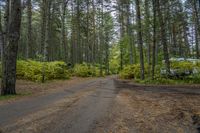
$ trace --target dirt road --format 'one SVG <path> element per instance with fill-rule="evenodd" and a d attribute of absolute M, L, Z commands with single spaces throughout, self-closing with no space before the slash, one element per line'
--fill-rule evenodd
<path fill-rule="evenodd" d="M 18 100 L 14 102 L 0 105 L 0 132 L 5 133 L 162 133 L 198 133 L 200 129 L 200 88 L 189 86 L 185 87 L 171 86 L 143 86 L 121 81 L 115 80 L 111 77 L 106 78 L 100 78 L 87 81 L 83 81 L 75 85 L 59 91 L 52 91 L 44 95 L 40 95 L 22 100 Z"/>

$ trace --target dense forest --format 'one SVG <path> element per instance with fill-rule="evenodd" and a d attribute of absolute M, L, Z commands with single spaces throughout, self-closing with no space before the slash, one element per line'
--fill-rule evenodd
<path fill-rule="evenodd" d="M 165 73 L 165 79 L 170 79 L 175 76 L 172 73 L 172 68 L 183 68 L 191 72 L 194 67 L 196 71 L 200 71 L 200 64 L 198 60 L 200 57 L 200 0 L 22 0 L 0 0 L 0 39 L 2 72 L 1 95 L 16 94 L 15 88 L 16 78 L 38 81 L 39 80 L 43 82 L 48 79 L 65 78 L 76 75 L 81 76 L 103 76 L 113 74 L 120 74 L 122 78 L 132 78 L 144 80 L 148 79 L 152 81 L 161 79 L 160 74 L 161 68 Z M 194 81 L 194 77 L 199 82 L 200 78 L 199 74 L 187 76 L 187 80 Z M 186 75 L 182 73 L 179 75 L 176 74 L 176 79 L 181 79 Z M 66 75 L 55 75 L 56 72 L 60 74 L 68 74 Z M 180 58 L 184 60 L 179 63 Z M 37 73 L 41 73 L 36 76 L 34 77 Z"/>

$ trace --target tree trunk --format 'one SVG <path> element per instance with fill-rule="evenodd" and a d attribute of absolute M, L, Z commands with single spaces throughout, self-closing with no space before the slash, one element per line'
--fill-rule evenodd
<path fill-rule="evenodd" d="M 133 27 L 131 30 L 131 38 L 133 50 L 133 64 L 136 64 L 137 62 L 137 54 L 136 50 L 137 50 L 135 42 L 135 31 Z M 131 11 L 133 15 L 132 21 L 134 26 L 134 21 L 135 21 L 134 17 L 135 19 L 134 15 L 135 17 L 134 11 L 135 13 L 134 6 L 133 4 L 131 8 L 132 8 L 132 11 Z"/>
<path fill-rule="evenodd" d="M 110 74 L 110 70 L 109 57 L 110 56 L 109 49 L 109 35 L 108 31 L 105 30 L 106 34 L 105 32 L 105 61 L 106 71 L 106 75 L 109 75 Z"/>
<path fill-rule="evenodd" d="M 126 12 L 127 16 L 127 31 L 129 42 L 129 46 L 130 46 L 129 50 L 129 54 L 130 58 L 129 56 L 130 64 L 133 64 L 133 40 L 132 42 L 133 38 L 132 36 L 131 38 L 132 33 L 130 16 L 130 1 L 128 0 L 126 4 L 126 10 L 127 14 Z"/>
<path fill-rule="evenodd" d="M 67 5 L 66 0 L 63 0 L 62 11 L 62 41 L 63 51 L 64 61 L 67 62 L 68 62 L 68 53 L 67 49 L 68 49 L 66 38 L 66 27 L 65 29 L 66 25 L 65 27 L 66 21 L 66 9 Z"/>
<path fill-rule="evenodd" d="M 151 39 L 150 27 L 151 29 L 150 25 L 151 21 L 150 23 L 150 15 L 149 4 L 149 0 L 145 0 L 145 25 L 146 39 L 145 39 L 147 46 L 147 56 L 148 70 L 148 77 L 150 77 L 151 73 L 150 75 L 151 71 L 151 42 L 150 37 Z"/>
<path fill-rule="evenodd" d="M 156 58 L 156 35 L 157 37 L 156 32 L 156 13 L 157 15 L 156 8 L 156 0 L 152 0 L 153 10 L 153 41 L 152 56 L 152 78 L 153 80 L 155 76 L 155 72 Z"/>
<path fill-rule="evenodd" d="M 80 10 L 80 0 L 76 0 L 76 7 L 77 5 L 76 10 L 76 24 L 77 28 L 76 26 L 77 32 L 77 45 L 76 43 L 77 47 L 76 54 L 77 54 L 76 63 L 82 63 L 83 59 L 83 53 L 82 55 L 83 52 L 81 40 L 81 31 L 80 20 L 81 22 L 80 17 L 81 17 L 80 14 L 81 13 Z"/>
<path fill-rule="evenodd" d="M 105 42 L 104 39 L 104 3 L 105 2 L 101 1 L 101 10 L 100 11 L 101 17 L 100 21 L 101 20 L 100 35 L 100 50 L 99 48 L 100 52 L 99 50 L 100 65 L 100 76 L 103 76 L 103 47 Z"/>
<path fill-rule="evenodd" d="M 120 70 L 123 70 L 124 64 L 124 57 L 123 59 L 124 55 L 124 50 L 122 42 L 122 39 L 124 39 L 125 32 L 124 25 L 125 27 L 124 22 L 124 12 L 122 11 L 123 9 L 124 4 L 122 0 L 120 0 L 118 1 L 119 11 L 119 17 L 120 21 L 119 19 L 120 25 L 120 40 L 121 38 L 120 47 Z"/>
<path fill-rule="evenodd" d="M 86 49 L 85 54 L 86 58 L 86 62 L 90 62 L 91 61 L 90 56 L 91 56 L 91 52 L 90 45 L 91 45 L 89 37 L 90 37 L 90 33 L 89 29 L 90 29 L 89 21 L 90 9 L 89 10 L 90 6 L 89 0 L 87 0 L 86 4 L 87 8 L 87 12 L 86 15 L 87 13 L 86 22 L 87 23 L 86 26 L 87 24 L 86 29 L 86 47 L 85 45 Z"/>
<path fill-rule="evenodd" d="M 93 39 L 92 54 L 92 59 L 93 65 L 96 61 L 96 50 L 97 52 L 96 47 L 96 37 L 97 39 L 96 34 L 96 26 L 95 17 L 96 13 L 95 2 L 96 1 L 92 0 L 92 8 L 93 12 L 92 17 L 93 31 L 92 34 L 93 32 Z"/>
<path fill-rule="evenodd" d="M 173 44 L 173 48 L 172 46 L 173 51 L 173 55 L 175 55 L 176 57 L 177 53 L 177 44 L 176 31 L 177 33 L 176 29 L 177 25 L 175 24 L 173 24 L 172 28 L 172 32 Z"/>
<path fill-rule="evenodd" d="M 41 6 L 42 10 L 42 18 L 41 33 L 41 43 L 40 50 L 40 54 L 43 55 L 44 46 L 45 44 L 46 30 L 46 15 L 47 17 L 46 13 L 47 9 L 46 11 L 46 6 L 47 0 L 42 0 L 42 6 L 41 4 L 42 8 Z"/>
<path fill-rule="evenodd" d="M 33 44 L 32 37 L 32 0 L 28 0 L 27 3 L 27 12 L 28 16 L 27 14 L 28 22 L 28 30 L 27 37 L 28 35 L 27 41 L 28 39 L 27 46 L 27 47 L 26 51 L 27 49 L 26 53 L 27 51 L 26 55 L 27 60 L 28 58 L 32 58 L 33 56 L 32 51 L 33 53 L 33 49 L 32 46 L 33 48 L 32 44 L 33 46 L 32 42 Z"/>
<path fill-rule="evenodd" d="M 200 58 L 199 47 L 199 43 L 200 29 L 199 17 L 198 13 L 197 4 L 197 0 L 194 0 L 192 1 L 193 5 L 193 10 L 195 22 L 195 35 L 196 49 L 196 58 L 199 59 Z"/>
<path fill-rule="evenodd" d="M 3 54 L 3 50 L 4 40 L 4 36 L 2 24 L 2 14 L 1 10 L 2 11 L 0 6 L 0 53 L 1 51 L 0 56 L 1 56 L 1 60 L 2 62 Z"/>
<path fill-rule="evenodd" d="M 21 17 L 21 0 L 11 0 L 7 2 L 10 4 L 8 5 L 7 5 L 10 12 L 9 13 L 8 26 L 8 30 L 6 34 L 7 38 L 4 48 L 3 53 L 3 58 L 2 67 L 4 68 L 3 70 L 2 79 L 1 90 L 1 94 L 4 95 L 16 94 L 15 86 L 16 82 L 16 65 L 17 59 L 18 43 L 20 36 Z"/>
<path fill-rule="evenodd" d="M 48 50 L 50 42 L 50 27 L 51 11 L 51 1 L 47 1 L 45 5 L 46 18 L 45 16 L 46 21 L 44 22 L 46 22 L 45 26 L 46 24 L 45 29 L 46 27 L 45 32 L 45 40 L 43 52 L 44 59 L 43 62 L 44 60 L 43 69 L 43 76 L 42 80 L 43 84 L 45 81 L 46 69 L 45 71 L 46 63 L 48 60 L 49 62 L 48 56 L 49 58 L 48 54 L 49 56 Z"/>
<path fill-rule="evenodd" d="M 138 41 L 140 53 L 140 60 L 141 74 L 141 79 L 144 80 L 145 79 L 144 66 L 144 62 L 143 47 L 142 32 L 141 18 L 140 9 L 140 4 L 139 0 L 136 0 L 136 5 L 137 19 L 137 27 L 138 37 Z"/>
<path fill-rule="evenodd" d="M 167 73 L 168 77 L 170 73 L 170 63 L 169 59 L 168 46 L 167 44 L 166 33 L 164 19 L 163 15 L 161 11 L 160 0 L 157 0 L 157 9 L 159 18 L 160 28 L 161 32 L 160 30 L 161 34 L 160 32 L 161 36 L 161 41 L 163 45 L 163 47 L 164 59 Z"/>

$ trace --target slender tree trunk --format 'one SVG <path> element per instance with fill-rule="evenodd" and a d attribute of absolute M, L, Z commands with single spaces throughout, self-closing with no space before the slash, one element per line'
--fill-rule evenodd
<path fill-rule="evenodd" d="M 189 42 L 187 32 L 187 25 L 185 21 L 183 24 L 183 30 L 184 34 L 183 32 L 184 36 L 184 41 L 186 48 L 186 57 L 190 57 L 191 55 Z"/>
<path fill-rule="evenodd" d="M 137 19 L 137 24 L 138 28 L 137 26 L 138 36 L 138 41 L 140 53 L 140 60 L 141 74 L 141 79 L 144 80 L 145 79 L 144 66 L 144 62 L 143 47 L 142 32 L 141 16 L 140 11 L 140 4 L 139 0 L 136 0 L 136 5 Z"/>
<path fill-rule="evenodd" d="M 131 37 L 133 49 L 133 63 L 136 64 L 137 62 L 137 54 L 136 50 L 135 37 L 135 31 L 133 27 L 131 30 Z M 133 18 L 132 21 L 134 26 L 134 20 L 135 22 L 134 15 L 135 17 L 134 11 L 135 13 L 134 6 L 135 5 L 132 5 L 132 10 Z"/>
<path fill-rule="evenodd" d="M 71 2 L 72 15 L 71 19 L 72 18 L 71 22 L 72 21 L 71 29 L 72 33 L 71 38 L 71 62 L 73 66 L 77 63 L 77 40 L 76 36 L 77 38 L 76 31 L 76 26 L 77 24 L 76 23 L 77 19 L 76 21 L 75 11 L 75 7 L 73 2 Z"/>
<path fill-rule="evenodd" d="M 200 56 L 199 49 L 200 51 L 199 46 L 199 41 L 200 31 L 200 27 L 199 16 L 197 6 L 197 0 L 192 0 L 193 6 L 193 10 L 195 22 L 195 35 L 196 49 L 196 58 L 199 59 L 200 57 Z"/>
<path fill-rule="evenodd" d="M 1 92 L 2 95 L 16 94 L 15 86 L 16 82 L 16 65 L 17 59 L 18 43 L 20 36 L 21 17 L 21 0 L 11 0 L 7 3 L 10 4 L 6 6 L 8 6 L 9 13 L 8 30 L 6 34 L 7 35 L 7 39 L 6 43 L 4 47 L 2 67 L 4 68 L 3 71 L 2 77 Z"/>
<path fill-rule="evenodd" d="M 4 40 L 4 36 L 2 24 L 2 11 L 0 6 L 0 50 L 1 54 L 0 52 L 1 56 L 1 60 L 2 62 L 3 54 L 3 50 Z"/>
<path fill-rule="evenodd" d="M 41 43 L 40 50 L 40 54 L 43 55 L 44 46 L 45 44 L 46 30 L 46 8 L 47 0 L 42 0 L 42 6 L 41 4 L 42 11 L 41 15 L 42 13 L 42 17 L 41 32 Z"/>
<path fill-rule="evenodd" d="M 160 30 L 161 34 L 160 32 L 161 36 L 161 41 L 163 45 L 163 51 L 165 63 L 166 68 L 168 77 L 170 74 L 170 63 L 169 59 L 168 46 L 167 44 L 166 33 L 164 19 L 163 15 L 161 11 L 160 0 L 157 0 L 157 9 L 159 18 L 160 26 L 161 32 Z"/>
<path fill-rule="evenodd" d="M 151 21 L 150 23 L 150 15 L 149 4 L 149 0 L 145 0 L 145 27 L 146 37 L 147 51 L 147 55 L 148 69 L 148 77 L 150 77 L 151 73 L 150 75 L 151 71 L 151 42 L 150 37 L 151 39 L 150 27 L 151 29 L 150 25 Z"/>
<path fill-rule="evenodd" d="M 46 22 L 45 27 L 45 40 L 43 52 L 44 59 L 43 62 L 44 60 L 43 69 L 43 77 L 42 81 L 44 84 L 45 80 L 46 72 L 45 68 L 46 66 L 46 62 L 49 61 L 49 52 L 50 38 L 50 34 L 51 18 L 51 3 L 52 5 L 51 1 L 46 1 L 45 7 L 46 17 L 45 16 L 46 21 L 44 22 Z"/>
<path fill-rule="evenodd" d="M 105 42 L 104 39 L 104 3 L 105 2 L 101 1 L 101 12 L 100 10 L 101 14 L 101 25 L 100 29 L 101 27 L 100 32 L 101 32 L 100 35 L 100 50 L 99 54 L 101 55 L 99 55 L 100 61 L 100 76 L 103 76 L 103 47 Z"/>
<path fill-rule="evenodd" d="M 32 0 L 28 0 L 27 3 L 27 12 L 28 16 L 27 14 L 28 22 L 28 34 L 27 32 L 28 39 L 27 37 L 28 43 L 27 41 L 26 58 L 29 59 L 27 58 L 32 58 L 33 56 L 32 51 L 33 53 L 33 47 L 32 49 L 33 45 L 32 42 L 33 44 L 32 37 Z"/>
<path fill-rule="evenodd" d="M 106 33 L 106 37 L 105 46 L 105 51 L 106 61 L 106 65 L 105 63 L 106 67 L 106 75 L 109 75 L 110 74 L 109 70 L 110 72 L 109 68 L 110 68 L 109 64 L 110 66 L 109 61 L 109 54 L 110 56 L 109 51 L 109 42 L 108 35 L 109 37 L 108 33 Z M 106 30 L 106 32 L 107 32 L 107 31 Z"/>
<path fill-rule="evenodd" d="M 179 26 L 179 31 L 178 36 L 179 44 L 178 42 L 179 46 L 179 57 L 183 57 L 184 52 L 183 45 L 183 39 L 181 38 L 183 38 L 182 34 L 183 32 Z"/>
<path fill-rule="evenodd" d="M 96 37 L 97 39 L 96 34 L 96 24 L 95 19 L 96 13 L 95 2 L 96 1 L 92 0 L 92 4 L 93 14 L 92 18 L 93 16 L 92 20 L 93 18 L 92 22 L 93 26 L 93 41 L 92 54 L 92 62 L 95 63 L 96 61 L 96 50 L 97 52 L 96 47 Z"/>
<path fill-rule="evenodd" d="M 76 15 L 77 28 L 76 26 L 77 30 L 77 52 L 76 50 L 77 58 L 76 59 L 77 63 L 82 63 L 83 59 L 83 51 L 81 41 L 81 32 L 80 27 L 81 29 L 80 24 L 80 0 L 76 0 L 76 6 L 77 4 L 76 11 L 77 14 Z"/>
<path fill-rule="evenodd" d="M 86 19 L 87 25 L 87 29 L 86 38 L 87 40 L 86 39 L 86 44 L 85 48 L 86 46 L 86 50 L 85 54 L 87 59 L 85 60 L 88 62 L 90 62 L 91 61 L 90 56 L 91 56 L 91 52 L 90 45 L 91 45 L 89 37 L 90 37 L 90 33 L 89 29 L 90 31 L 89 25 L 89 21 L 90 9 L 89 11 L 90 5 L 89 0 L 87 0 L 86 4 L 87 2 L 86 6 L 87 4 L 87 19 L 86 17 L 87 21 Z"/>
<path fill-rule="evenodd" d="M 122 39 L 124 39 L 125 32 L 124 25 L 125 27 L 124 20 L 124 12 L 122 11 L 124 6 L 124 4 L 122 0 L 120 0 L 118 1 L 119 11 L 119 17 L 120 21 L 119 19 L 120 25 L 120 40 L 121 38 L 120 47 L 120 70 L 123 70 L 124 64 L 124 58 L 123 60 L 124 53 L 124 49 L 122 41 Z"/>
<path fill-rule="evenodd" d="M 128 0 L 128 2 L 126 4 L 126 10 L 127 14 L 126 12 L 127 16 L 127 31 L 129 42 L 129 48 L 130 46 L 129 51 L 129 56 L 130 64 L 133 64 L 133 40 L 132 42 L 133 38 L 131 37 L 132 33 L 131 29 L 132 31 L 131 27 L 130 14 L 130 1 Z"/>
<path fill-rule="evenodd" d="M 173 53 L 176 57 L 177 53 L 177 44 L 176 31 L 177 33 L 176 28 L 176 24 L 173 24 L 172 29 L 172 35 L 173 41 L 173 45 L 172 50 L 173 48 Z"/>
<path fill-rule="evenodd" d="M 67 5 L 66 0 L 63 0 L 62 11 L 62 41 L 63 51 L 64 61 L 67 62 L 68 60 L 68 50 L 67 52 L 68 47 L 66 39 L 66 27 L 65 29 L 66 25 L 65 27 L 66 23 L 66 9 Z"/>
<path fill-rule="evenodd" d="M 152 78 L 153 80 L 155 76 L 155 72 L 156 58 L 156 35 L 157 37 L 156 32 L 156 13 L 157 15 L 156 8 L 156 0 L 152 0 L 153 6 L 153 41 L 152 56 Z"/>

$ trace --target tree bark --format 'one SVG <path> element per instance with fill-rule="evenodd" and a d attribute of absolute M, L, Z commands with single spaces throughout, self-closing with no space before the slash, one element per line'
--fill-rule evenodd
<path fill-rule="evenodd" d="M 28 0 L 27 3 L 27 12 L 28 26 L 28 30 L 27 37 L 28 35 L 27 41 L 28 39 L 27 46 L 27 47 L 26 51 L 27 49 L 26 53 L 27 51 L 26 55 L 27 60 L 28 58 L 32 58 L 33 56 L 33 52 L 32 54 L 33 50 L 33 48 L 32 44 L 33 46 L 32 42 L 33 44 L 32 37 L 32 0 Z"/>
<path fill-rule="evenodd" d="M 4 68 L 3 71 L 2 78 L 1 91 L 1 95 L 5 95 L 16 94 L 15 86 L 16 82 L 16 65 L 17 59 L 18 43 L 20 36 L 21 17 L 21 0 L 8 0 L 8 4 L 10 5 L 7 5 L 9 10 L 8 29 L 7 34 L 6 32 L 7 39 L 4 47 L 2 67 Z"/>
<path fill-rule="evenodd" d="M 41 31 L 41 41 L 40 50 L 40 54 L 43 55 L 44 46 L 45 44 L 46 30 L 46 10 L 47 12 L 46 8 L 47 0 L 42 0 L 42 6 L 41 4 L 42 12 L 41 10 L 42 14 L 41 12 L 42 16 Z"/>
<path fill-rule="evenodd" d="M 150 37 L 151 39 L 150 27 L 151 29 L 150 25 L 151 21 L 150 23 L 150 15 L 149 4 L 149 0 L 145 0 L 145 25 L 146 39 L 145 39 L 147 47 L 147 56 L 148 70 L 148 77 L 150 77 L 151 73 L 150 75 L 151 71 L 151 42 Z"/>
<path fill-rule="evenodd" d="M 67 5 L 66 0 L 63 0 L 62 11 L 62 41 L 63 51 L 64 61 L 67 62 L 68 62 L 68 50 L 67 52 L 68 48 L 66 36 L 66 27 L 65 29 L 66 25 L 65 27 L 66 21 L 66 9 Z"/>
<path fill-rule="evenodd" d="M 159 18 L 161 37 L 161 41 L 163 45 L 163 51 L 165 64 L 168 77 L 170 74 L 170 63 L 169 59 L 168 46 L 167 44 L 166 33 L 164 19 L 163 15 L 161 11 L 160 0 L 157 0 L 157 9 Z"/>
<path fill-rule="evenodd" d="M 192 0 L 193 6 L 194 20 L 195 18 L 194 22 L 195 20 L 195 35 L 196 49 L 196 58 L 199 59 L 200 58 L 199 47 L 199 43 L 200 29 L 200 25 L 198 12 L 197 5 L 197 0 Z"/>
<path fill-rule="evenodd" d="M 45 66 L 47 61 L 49 61 L 48 54 L 49 56 L 48 48 L 49 50 L 50 38 L 50 27 L 51 11 L 51 1 L 46 1 L 45 8 L 46 15 L 45 20 L 46 18 L 45 23 L 46 21 L 45 26 L 45 40 L 43 52 L 44 59 L 43 62 L 44 60 L 43 69 L 43 76 L 42 81 L 44 84 L 45 80 L 46 73 Z"/>
<path fill-rule="evenodd" d="M 80 10 L 80 0 L 76 0 L 76 7 L 77 5 L 76 10 L 76 24 L 77 38 L 77 46 L 76 55 L 77 53 L 76 59 L 76 63 L 82 63 L 83 59 L 83 53 L 82 55 L 83 51 L 82 47 L 81 44 L 82 46 L 81 39 L 81 31 L 80 20 L 81 22 L 80 17 L 81 17 L 80 14 L 81 13 Z"/>
<path fill-rule="evenodd" d="M 3 54 L 3 50 L 4 40 L 4 36 L 2 24 L 2 11 L 0 6 L 0 48 L 1 56 L 1 60 L 2 62 Z"/>
<path fill-rule="evenodd" d="M 96 61 L 96 50 L 97 52 L 96 47 L 96 37 L 97 39 L 96 34 L 96 24 L 95 20 L 96 14 L 95 2 L 96 1 L 92 0 L 92 11 L 93 9 L 92 13 L 93 11 L 92 16 L 93 32 L 92 30 L 93 35 L 93 39 L 92 54 L 92 63 L 94 64 Z"/>
<path fill-rule="evenodd" d="M 152 56 L 152 78 L 153 80 L 155 76 L 155 72 L 156 58 L 156 35 L 157 37 L 156 32 L 156 14 L 157 16 L 156 7 L 156 0 L 152 0 L 153 10 L 153 41 Z"/>
<path fill-rule="evenodd" d="M 101 22 L 100 33 L 100 46 L 99 50 L 101 51 L 99 51 L 100 65 L 100 76 L 103 76 L 103 47 L 105 42 L 104 39 L 104 3 L 105 2 L 101 1 L 101 6 L 100 13 L 101 17 L 100 22 L 101 20 L 100 24 Z"/>
<path fill-rule="evenodd" d="M 129 47 L 130 45 L 129 52 L 129 58 L 130 64 L 133 64 L 133 37 L 131 37 L 132 33 L 130 16 L 130 1 L 128 0 L 126 4 L 126 10 L 127 14 L 126 12 L 127 16 L 126 14 L 127 18 L 127 33 L 129 41 Z"/>
<path fill-rule="evenodd" d="M 141 16 L 140 11 L 140 4 L 139 0 L 136 0 L 136 5 L 137 19 L 137 25 L 138 39 L 139 48 L 140 54 L 140 65 L 141 71 L 140 69 L 141 73 L 141 79 L 143 80 L 145 79 L 144 66 L 144 62 L 143 47 L 142 32 Z"/>

